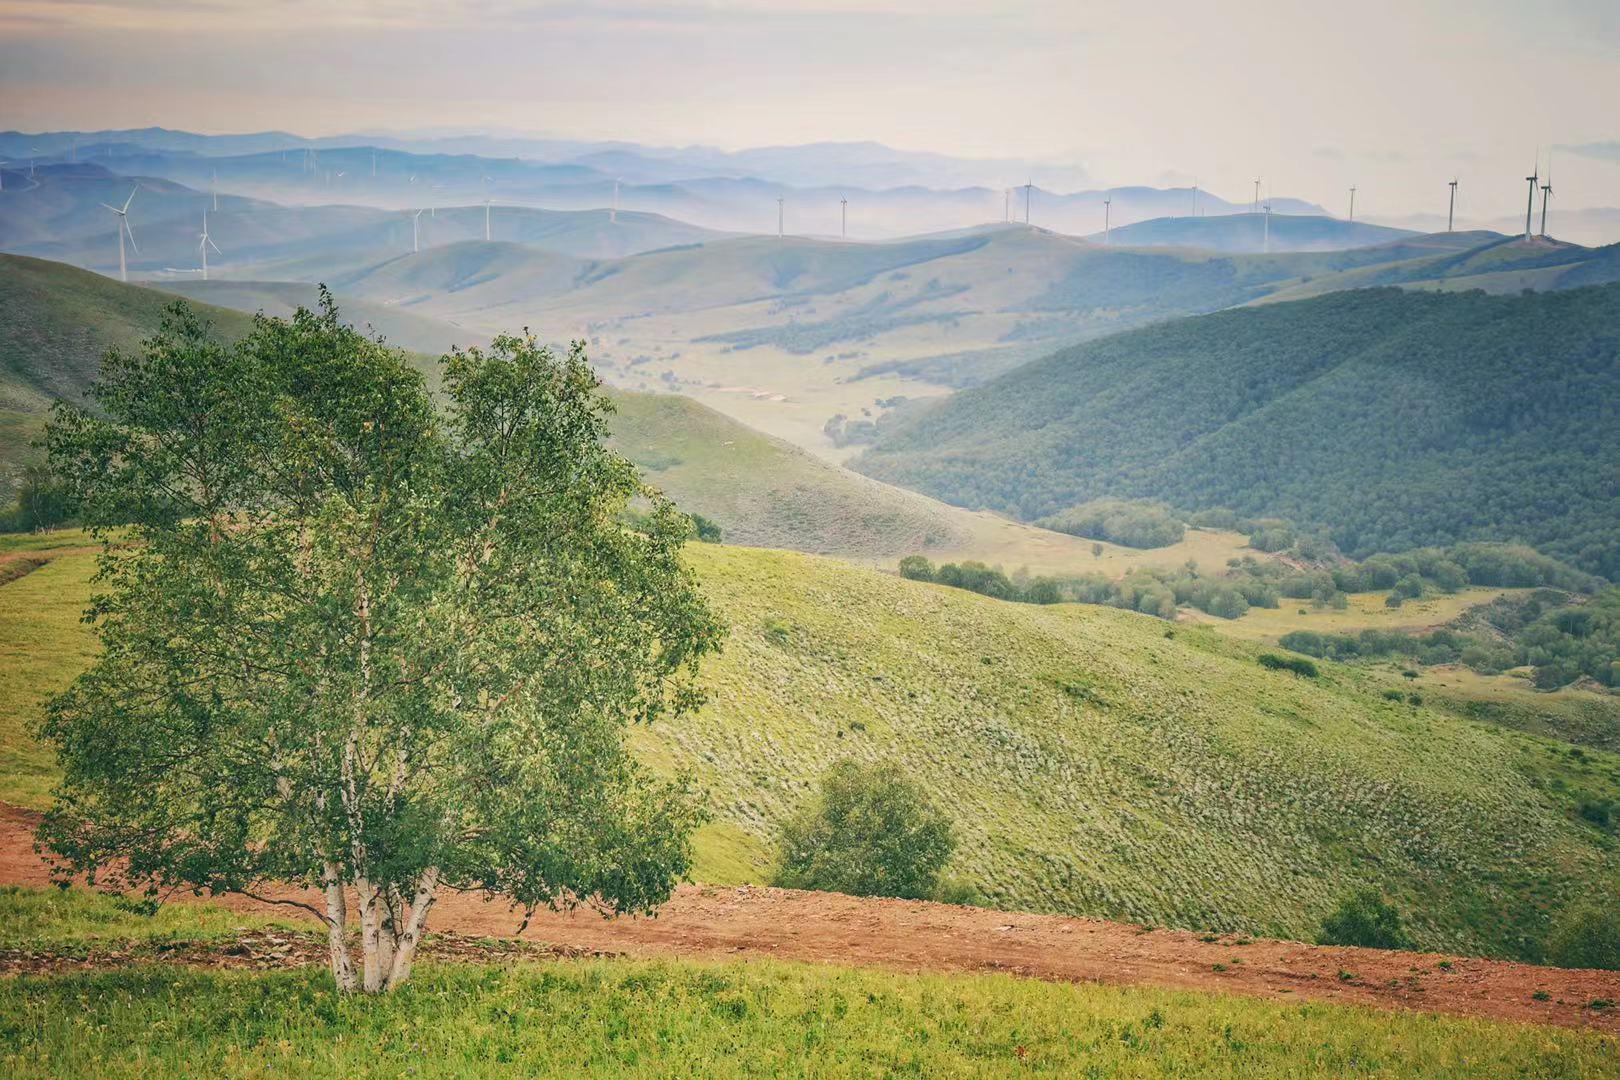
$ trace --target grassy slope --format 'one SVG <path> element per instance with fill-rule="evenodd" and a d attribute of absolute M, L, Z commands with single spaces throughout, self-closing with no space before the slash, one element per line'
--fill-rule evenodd
<path fill-rule="evenodd" d="M 7 495 L 22 464 L 33 458 L 28 443 L 36 437 L 51 402 L 59 398 L 80 401 L 108 346 L 132 347 L 157 327 L 163 307 L 174 299 L 163 293 L 129 286 L 61 264 L 19 256 L 0 255 L 0 499 Z M 245 332 L 249 319 L 238 312 L 206 307 L 201 312 L 229 335 Z"/>
<path fill-rule="evenodd" d="M 787 552 L 696 546 L 689 556 L 732 632 L 726 652 L 707 668 L 712 702 L 696 716 L 634 733 L 639 754 L 658 767 L 690 767 L 713 794 L 716 819 L 700 836 L 697 877 L 714 881 L 760 881 L 768 872 L 773 825 L 805 798 L 830 761 L 848 754 L 900 766 L 954 812 L 963 839 L 954 870 L 1009 907 L 1118 916 L 1148 923 L 1307 937 L 1344 891 L 1365 881 L 1385 886 L 1413 912 L 1423 944 L 1468 952 L 1532 955 L 1548 914 L 1598 886 L 1616 868 L 1610 836 L 1576 819 L 1578 801 L 1620 797 L 1620 758 L 1593 749 L 1577 764 L 1558 743 L 1381 698 L 1397 676 L 1328 664 L 1320 681 L 1267 672 L 1254 662 L 1255 647 L 1219 635 L 1110 609 L 1018 606 Z M 87 658 L 87 630 L 72 618 L 92 557 L 64 556 L 0 589 L 6 612 L 32 612 L 31 619 L 0 618 L 5 667 L 27 675 L 3 703 L 5 754 L 0 799 L 39 806 L 53 772 L 48 753 L 24 736 L 40 692 L 64 685 Z"/>
<path fill-rule="evenodd" d="M 991 1076 L 1022 1075 L 1279 1077 L 1309 1075 L 1493 1076 L 1528 1074 L 1576 1077 L 1610 1075 L 1620 1064 L 1616 1040 L 1594 1033 L 1319 1005 L 1290 1005 L 1214 995 L 1044 983 L 998 974 L 923 976 L 761 960 L 725 963 L 621 959 L 510 966 L 424 966 L 405 988 L 380 1000 L 335 1000 L 325 974 L 310 970 L 262 974 L 145 968 L 120 972 L 6 980 L 0 984 L 0 1068 L 13 1077 L 77 1075 L 430 1076 Z"/>
<path fill-rule="evenodd" d="M 1560 744 L 1380 697 L 1399 676 L 1327 664 L 1319 681 L 1269 672 L 1254 663 L 1255 647 L 1196 629 L 1104 608 L 1019 606 L 792 553 L 697 545 L 690 558 L 732 633 L 726 651 L 705 670 L 712 701 L 697 715 L 635 732 L 638 753 L 659 768 L 691 768 L 712 793 L 717 820 L 700 836 L 698 878 L 723 882 L 764 878 L 774 824 L 809 795 L 822 770 L 843 754 L 887 762 L 919 780 L 955 815 L 963 840 L 953 869 L 1007 907 L 1115 916 L 1150 923 L 1306 937 L 1343 892 L 1366 881 L 1386 887 L 1413 913 L 1421 942 L 1458 951 L 1532 955 L 1548 914 L 1601 885 L 1616 869 L 1611 838 L 1575 817 L 1579 801 L 1620 796 L 1620 758 L 1593 749 L 1577 763 Z M 91 559 L 70 554 L 0 589 L 5 668 L 28 676 L 4 701 L 1 800 L 40 806 L 53 770 L 48 755 L 25 737 L 40 693 L 64 684 L 85 661 L 89 633 L 72 618 Z"/>
<path fill-rule="evenodd" d="M 926 498 L 845 471 L 784 442 L 759 433 L 692 400 L 678 396 L 617 392 L 612 395 L 618 410 L 612 422 L 616 446 L 644 467 L 647 481 L 671 494 L 682 508 L 720 522 L 728 542 L 879 557 L 954 546 L 964 538 L 960 512 Z"/>

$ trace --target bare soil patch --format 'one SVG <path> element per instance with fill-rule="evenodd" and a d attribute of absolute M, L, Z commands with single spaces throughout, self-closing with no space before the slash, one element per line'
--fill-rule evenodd
<path fill-rule="evenodd" d="M 1044 979 L 1238 993 L 1278 1000 L 1316 1000 L 1620 1032 L 1619 994 L 1620 974 L 1426 953 L 1324 946 L 1181 930 L 1149 929 L 1101 920 L 1015 913 L 916 901 L 863 898 L 771 888 L 683 885 L 655 917 L 606 920 L 589 911 L 537 913 L 519 937 L 520 913 L 470 894 L 444 892 L 429 921 L 444 949 L 427 955 L 452 960 L 615 954 L 729 957 L 756 955 L 832 964 L 875 966 L 904 971 L 998 971 Z M 32 848 L 36 814 L 0 804 L 0 884 L 46 885 L 49 869 Z M 226 958 L 216 950 L 188 962 L 246 966 L 323 962 L 319 940 L 295 934 L 243 935 L 244 957 Z M 237 910 L 264 912 L 267 906 L 240 896 L 217 901 Z M 23 957 L 11 969 L 0 955 L 0 970 L 29 970 Z M 483 939 L 505 939 L 516 951 L 509 953 Z"/>

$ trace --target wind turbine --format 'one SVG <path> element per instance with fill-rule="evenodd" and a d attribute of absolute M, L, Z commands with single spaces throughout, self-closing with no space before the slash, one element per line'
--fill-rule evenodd
<path fill-rule="evenodd" d="M 1111 202 L 1111 194 L 1103 200 L 1105 211 L 1105 246 L 1111 244 L 1110 234 Z"/>
<path fill-rule="evenodd" d="M 1527 205 L 1525 238 L 1528 242 L 1532 237 L 1532 218 L 1535 195 L 1539 180 L 1539 152 L 1538 152 L 1535 170 L 1532 175 L 1526 178 L 1529 185 L 1529 191 Z"/>
<path fill-rule="evenodd" d="M 1197 218 L 1198 183 L 1196 177 L 1192 188 L 1192 196 L 1191 217 Z"/>
<path fill-rule="evenodd" d="M 1260 208 L 1260 190 L 1261 178 L 1257 176 L 1254 181 L 1254 198 L 1251 207 L 1251 212 L 1258 212 Z"/>
<path fill-rule="evenodd" d="M 412 214 L 413 228 L 413 254 L 419 253 L 419 240 L 418 231 L 419 219 L 424 210 L 418 209 Z"/>
<path fill-rule="evenodd" d="M 1547 239 L 1547 220 L 1548 200 L 1553 191 L 1551 181 L 1550 153 L 1549 158 L 1549 169 L 1546 180 L 1541 189 L 1543 194 L 1540 235 L 1543 239 Z"/>
<path fill-rule="evenodd" d="M 847 197 L 841 196 L 840 202 L 841 208 L 841 229 L 840 236 L 841 240 L 847 240 Z"/>
<path fill-rule="evenodd" d="M 40 152 L 39 147 L 30 147 L 29 178 L 34 180 L 35 172 L 35 158 Z"/>
<path fill-rule="evenodd" d="M 119 216 L 118 236 L 119 242 L 120 280 L 127 283 L 127 274 L 125 244 L 125 236 L 128 235 L 129 243 L 138 254 L 139 250 L 135 242 L 128 222 L 127 211 L 138 188 L 138 183 L 121 208 L 102 203 L 105 208 Z"/>
<path fill-rule="evenodd" d="M 201 268 L 202 280 L 208 281 L 208 250 L 211 246 L 216 253 L 222 254 L 209 236 L 207 221 L 208 214 L 206 210 L 203 215 L 203 227 L 200 236 L 199 249 L 201 253 Z"/>
<path fill-rule="evenodd" d="M 784 198 L 779 196 L 777 199 L 779 211 L 779 222 L 778 237 L 780 242 L 784 237 Z"/>
<path fill-rule="evenodd" d="M 1455 200 L 1459 181 L 1455 178 L 1449 182 L 1450 194 L 1448 209 L 1448 224 L 1447 233 L 1453 231 Z"/>
<path fill-rule="evenodd" d="M 1269 225 L 1272 208 L 1268 197 L 1263 207 L 1264 217 L 1263 249 L 1266 254 L 1270 254 L 1269 235 Z"/>
<path fill-rule="evenodd" d="M 1356 186 L 1352 185 L 1349 189 L 1349 211 L 1347 221 L 1353 224 L 1354 218 L 1354 206 Z"/>
<path fill-rule="evenodd" d="M 1026 226 L 1030 224 L 1030 218 L 1032 191 L 1032 178 L 1028 178 L 1025 185 L 1026 201 Z"/>

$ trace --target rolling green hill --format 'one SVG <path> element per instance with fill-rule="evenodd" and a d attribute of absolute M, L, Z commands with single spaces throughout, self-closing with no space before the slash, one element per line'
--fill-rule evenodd
<path fill-rule="evenodd" d="M 1323 662 L 1315 679 L 1269 670 L 1255 661 L 1263 647 L 1113 609 L 1011 604 L 800 554 L 698 544 L 687 556 L 730 633 L 725 651 L 704 666 L 710 701 L 696 714 L 635 732 L 636 753 L 658 769 L 691 769 L 709 793 L 716 819 L 698 835 L 697 879 L 717 883 L 765 879 L 774 827 L 810 796 L 823 770 L 844 755 L 887 765 L 918 781 L 953 816 L 962 841 L 950 870 L 1006 908 L 1104 915 L 1155 924 L 1307 938 L 1342 895 L 1362 884 L 1383 888 L 1408 912 L 1423 946 L 1535 958 L 1549 920 L 1576 897 L 1606 895 L 1618 867 L 1613 835 L 1580 810 L 1620 796 L 1620 757 L 1466 719 L 1437 696 L 1421 707 L 1383 695 L 1400 676 Z M 39 803 L 55 769 L 47 753 L 25 735 L 39 695 L 65 683 L 85 661 L 88 631 L 75 617 L 87 595 L 92 556 L 70 546 L 43 567 L 0 587 L 0 648 L 17 677 L 0 695 L 0 799 Z"/>
<path fill-rule="evenodd" d="M 956 503 L 1036 517 L 1100 496 L 1156 497 L 1188 510 L 1224 506 L 1252 516 L 1275 515 L 1326 528 L 1345 551 L 1356 556 L 1466 539 L 1521 540 L 1605 576 L 1620 576 L 1620 428 L 1613 405 L 1620 397 L 1620 284 L 1509 297 L 1367 289 L 1174 321 L 1079 346 L 1022 367 L 896 427 L 855 464 L 861 471 Z"/>
<path fill-rule="evenodd" d="M 612 391 L 619 412 L 613 423 L 618 443 L 679 506 L 714 520 L 736 542 L 889 560 L 914 551 L 968 548 L 985 523 L 956 509 L 841 469 L 779 440 L 766 436 L 693 401 L 673 396 Z M 53 400 L 80 401 L 108 346 L 133 347 L 156 330 L 163 308 L 174 299 L 165 293 L 121 283 L 64 265 L 24 257 L 0 256 L 0 499 L 8 495 Z M 471 344 L 484 336 L 390 306 L 340 297 L 340 311 L 353 324 L 373 326 L 397 345 L 422 353 L 438 354 L 454 343 Z M 195 282 L 183 291 L 235 307 L 278 315 L 315 301 L 313 287 L 284 283 Z M 201 304 L 202 313 L 227 337 L 246 333 L 251 321 L 243 312 Z"/>
<path fill-rule="evenodd" d="M 150 335 L 159 323 L 163 308 L 174 299 L 166 294 L 120 284 L 102 276 L 54 262 L 19 256 L 0 255 L 0 502 L 7 500 L 24 464 L 36 455 L 28 444 L 37 437 L 51 404 L 59 398 L 78 402 L 98 371 L 102 354 L 111 346 L 132 347 Z M 227 334 L 244 334 L 251 320 L 238 312 L 203 306 L 201 312 Z"/>
<path fill-rule="evenodd" d="M 1207 216 L 1161 217 L 1135 222 L 1111 230 L 1111 243 L 1137 247 L 1180 247 L 1227 252 L 1259 253 L 1268 249 L 1273 252 L 1329 251 L 1372 246 L 1421 235 L 1408 230 L 1315 215 L 1273 214 L 1268 226 L 1261 212 Z M 1100 232 L 1087 238 L 1100 243 L 1105 237 Z"/>

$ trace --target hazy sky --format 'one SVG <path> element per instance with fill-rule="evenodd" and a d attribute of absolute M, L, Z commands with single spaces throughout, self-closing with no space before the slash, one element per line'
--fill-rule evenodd
<path fill-rule="evenodd" d="M 1304 196 L 1340 211 L 1348 185 L 1358 184 L 1357 215 L 1444 208 L 1447 178 L 1461 175 L 1463 208 L 1482 217 L 1514 210 L 1538 147 L 1561 146 L 1554 154 L 1555 206 L 1620 205 L 1620 0 L 1409 0 L 1125 3 L 928 0 L 656 0 L 610 5 L 482 0 L 457 5 L 405 0 L 0 0 L 0 127 L 35 130 L 160 125 L 216 132 L 277 128 L 310 135 L 379 127 L 470 126 L 665 144 L 705 143 L 723 147 L 859 139 L 963 155 L 1015 155 L 1079 165 L 1100 185 L 1198 180 L 1224 197 L 1245 200 L 1257 172 L 1280 194 Z"/>

